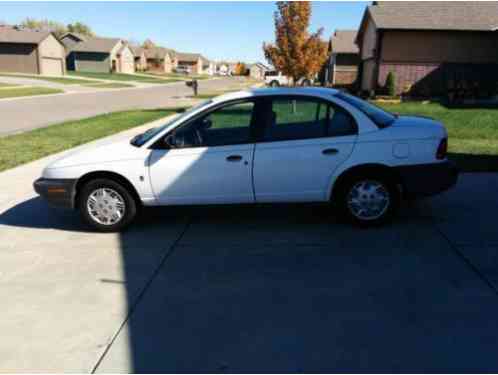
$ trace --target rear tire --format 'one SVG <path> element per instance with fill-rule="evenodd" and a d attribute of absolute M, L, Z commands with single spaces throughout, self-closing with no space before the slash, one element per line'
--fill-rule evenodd
<path fill-rule="evenodd" d="M 278 81 L 274 80 L 270 82 L 270 87 L 279 87 L 280 85 Z"/>
<path fill-rule="evenodd" d="M 131 193 L 127 189 L 117 182 L 110 179 L 102 178 L 89 181 L 82 188 L 77 202 L 80 214 L 84 222 L 100 232 L 116 232 L 121 231 L 127 227 L 133 220 L 137 213 L 137 204 Z"/>
<path fill-rule="evenodd" d="M 390 221 L 398 210 L 401 198 L 400 193 L 395 182 L 388 176 L 382 174 L 372 173 L 364 173 L 364 174 L 352 176 L 343 181 L 336 192 L 334 199 L 342 216 L 355 225 L 365 227 L 374 226 L 378 226 Z"/>

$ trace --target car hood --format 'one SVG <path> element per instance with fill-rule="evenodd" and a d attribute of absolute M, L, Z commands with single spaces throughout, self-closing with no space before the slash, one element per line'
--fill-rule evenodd
<path fill-rule="evenodd" d="M 90 147 L 84 147 L 68 153 L 53 162 L 47 166 L 47 169 L 58 168 L 71 167 L 90 164 L 96 164 L 120 161 L 133 160 L 139 159 L 144 157 L 143 150 L 130 144 L 128 140 Z"/>

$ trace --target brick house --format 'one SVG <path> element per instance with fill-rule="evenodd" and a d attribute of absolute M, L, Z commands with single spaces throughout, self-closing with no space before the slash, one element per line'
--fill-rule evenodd
<path fill-rule="evenodd" d="M 165 47 L 153 46 L 155 47 L 146 48 L 144 49 L 146 60 L 147 70 L 159 72 L 164 73 L 171 73 L 176 67 L 175 62 L 175 58 L 176 52 L 173 50 Z"/>
<path fill-rule="evenodd" d="M 397 93 L 408 92 L 416 95 L 431 96 L 443 95 L 456 85 L 481 87 L 487 85 L 496 85 L 498 79 L 498 2 L 374 2 L 365 10 L 356 40 L 359 47 L 361 60 L 359 77 L 362 91 L 380 91 L 385 85 L 386 77 L 390 71 L 395 72 Z"/>
<path fill-rule="evenodd" d="M 336 30 L 329 43 L 330 54 L 326 71 L 326 83 L 333 85 L 351 85 L 356 81 L 358 68 L 360 62 L 359 55 L 359 49 L 355 42 L 357 34 L 357 30 Z"/>
<path fill-rule="evenodd" d="M 175 67 L 181 67 L 188 70 L 190 74 L 204 74 L 204 60 L 207 60 L 197 53 L 190 53 L 176 52 L 175 57 Z"/>

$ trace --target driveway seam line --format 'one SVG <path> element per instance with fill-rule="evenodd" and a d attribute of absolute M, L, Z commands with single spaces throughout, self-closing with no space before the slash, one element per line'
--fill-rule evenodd
<path fill-rule="evenodd" d="M 435 222 L 434 226 L 436 230 L 443 238 L 449 245 L 450 247 L 457 256 L 463 260 L 463 262 L 487 285 L 498 297 L 498 289 L 474 263 L 463 253 L 439 227 Z"/>
<path fill-rule="evenodd" d="M 163 256 L 159 264 L 155 269 L 151 276 L 147 281 L 142 289 L 138 295 L 133 305 L 129 309 L 127 314 L 125 318 L 119 327 L 117 331 L 112 337 L 105 349 L 99 357 L 96 363 L 91 370 L 91 374 L 95 373 L 107 354 L 117 338 L 130 319 L 133 314 L 149 288 L 170 256 L 175 252 L 177 246 L 187 232 L 191 225 L 191 218 L 188 218 L 186 223 L 184 227 L 181 232 Z"/>

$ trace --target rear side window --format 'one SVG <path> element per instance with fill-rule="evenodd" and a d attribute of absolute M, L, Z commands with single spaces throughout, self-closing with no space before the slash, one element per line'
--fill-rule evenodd
<path fill-rule="evenodd" d="M 325 137 L 343 136 L 347 135 L 356 134 L 356 126 L 354 121 L 348 113 L 341 109 L 325 102 L 309 98 L 283 98 L 272 100 L 270 116 L 270 123 L 265 130 L 263 140 L 268 142 L 320 138 Z"/>

